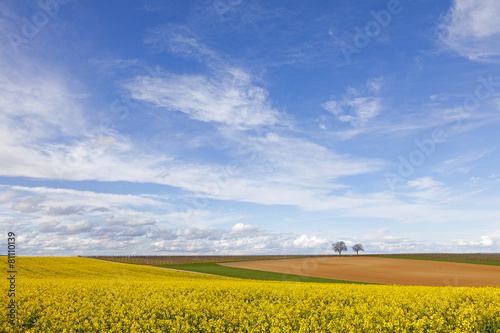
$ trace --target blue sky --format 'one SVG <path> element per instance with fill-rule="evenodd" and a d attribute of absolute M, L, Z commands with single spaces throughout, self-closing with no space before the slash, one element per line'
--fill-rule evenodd
<path fill-rule="evenodd" d="M 500 252 L 500 172 L 499 168 L 500 72 L 500 2 L 494 0 L 414 1 L 255 1 L 233 0 L 182 1 L 79 1 L 70 0 L 8 1 L 0 3 L 0 136 L 0 222 L 2 230 L 16 232 L 20 255 L 143 254 L 254 254 L 331 253 L 330 243 L 339 240 L 363 244 L 367 253 L 430 252 Z"/>

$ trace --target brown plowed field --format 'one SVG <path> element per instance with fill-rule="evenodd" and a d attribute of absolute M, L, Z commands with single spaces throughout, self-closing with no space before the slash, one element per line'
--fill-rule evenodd
<path fill-rule="evenodd" d="M 278 260 L 236 262 L 220 264 L 226 266 L 282 273 L 343 280 L 389 284 L 431 286 L 471 286 L 475 287 L 494 286 L 500 286 L 500 266 L 494 266 L 406 259 L 398 259 L 367 257 L 326 257 L 324 258 L 313 258 Z"/>

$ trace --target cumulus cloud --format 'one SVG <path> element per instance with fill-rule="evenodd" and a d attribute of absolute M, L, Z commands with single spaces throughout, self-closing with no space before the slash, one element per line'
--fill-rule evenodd
<path fill-rule="evenodd" d="M 308 236 L 304 234 L 299 237 L 295 239 L 294 239 L 292 243 L 294 247 L 299 248 L 305 249 L 320 248 L 324 248 L 329 242 L 329 240 L 315 236 L 308 237 Z"/>
<path fill-rule="evenodd" d="M 89 211 L 91 212 L 109 212 L 110 210 L 109 208 L 103 207 L 96 207 L 98 208 L 94 208 Z"/>
<path fill-rule="evenodd" d="M 0 192 L 0 203 L 3 203 L 8 202 L 14 197 L 14 193 L 11 191 Z"/>
<path fill-rule="evenodd" d="M 127 237 L 139 237 L 144 236 L 151 232 L 151 229 L 147 227 L 139 226 L 135 226 L 126 229 L 117 233 L 117 234 L 120 238 Z"/>
<path fill-rule="evenodd" d="M 211 227 L 205 228 L 190 227 L 182 229 L 178 229 L 176 234 L 180 237 L 180 236 L 184 237 L 189 240 L 198 239 L 202 239 L 211 240 L 220 239 L 225 232 L 224 230 L 216 228 Z"/>
<path fill-rule="evenodd" d="M 64 216 L 71 215 L 82 214 L 85 212 L 85 208 L 81 206 L 70 206 L 66 207 L 50 207 L 50 208 L 47 212 L 48 215 L 55 216 Z"/>
<path fill-rule="evenodd" d="M 480 240 L 481 245 L 486 246 L 492 246 L 492 245 L 500 240 L 500 237 L 488 236 L 481 236 L 481 242 Z"/>
<path fill-rule="evenodd" d="M 13 204 L 11 208 L 14 210 L 19 211 L 23 213 L 33 213 L 41 211 L 44 207 L 42 204 L 46 201 L 47 197 L 48 196 L 41 194 L 43 195 L 37 195 L 35 196 L 22 199 Z"/>
<path fill-rule="evenodd" d="M 47 233 L 58 232 L 64 229 L 64 230 L 68 228 L 66 226 L 62 226 L 60 222 L 56 221 L 50 221 L 52 222 L 48 222 L 42 223 L 39 225 L 38 230 L 43 233 Z"/>
<path fill-rule="evenodd" d="M 127 226 L 134 227 L 141 226 L 152 225 L 156 224 L 156 221 L 148 218 L 141 218 L 134 220 L 118 219 L 113 216 L 110 216 L 106 218 L 105 217 L 104 221 L 107 225 L 112 226 Z"/>
<path fill-rule="evenodd" d="M 236 223 L 231 229 L 231 233 L 234 234 L 253 234 L 259 232 L 259 227 L 255 225 L 246 224 L 242 223 Z"/>
<path fill-rule="evenodd" d="M 80 233 L 89 232 L 93 231 L 96 226 L 98 225 L 97 223 L 86 220 L 82 220 L 68 226 L 68 232 L 75 234 Z"/>
<path fill-rule="evenodd" d="M 500 233 L 497 231 L 488 235 L 484 235 L 477 237 L 473 239 L 459 239 L 455 241 L 456 245 L 460 246 L 464 250 L 468 252 L 477 251 L 495 251 L 500 244 Z"/>
<path fill-rule="evenodd" d="M 451 49 L 459 54 L 472 60 L 484 60 L 499 59 L 500 55 L 500 46 L 499 42 L 500 34 L 500 2 L 496 0 L 454 0 L 450 9 L 446 16 L 444 16 L 439 27 L 440 33 L 440 40 L 447 48 Z"/>
<path fill-rule="evenodd" d="M 84 233 L 88 233 L 94 230 L 98 225 L 98 223 L 87 221 L 89 220 L 82 220 L 76 222 L 72 224 L 64 223 L 57 221 L 46 222 L 39 225 L 38 230 L 42 233 L 56 233 L 60 235 L 74 235 Z"/>

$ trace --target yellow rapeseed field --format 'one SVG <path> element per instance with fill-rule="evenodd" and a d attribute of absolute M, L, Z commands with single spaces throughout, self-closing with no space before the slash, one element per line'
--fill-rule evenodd
<path fill-rule="evenodd" d="M 84 258 L 49 258 L 19 257 L 17 261 L 16 289 L 17 323 L 11 326 L 5 314 L 0 320 L 0 332 L 254 332 L 500 332 L 500 288 L 409 287 L 397 286 L 328 284 L 252 281 L 177 272 L 164 269 L 127 264 L 114 263 Z M 2 266 L 7 266 L 4 256 Z"/>

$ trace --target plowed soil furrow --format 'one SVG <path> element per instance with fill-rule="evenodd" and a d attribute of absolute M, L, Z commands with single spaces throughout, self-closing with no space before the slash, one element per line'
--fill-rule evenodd
<path fill-rule="evenodd" d="M 328 257 L 324 258 L 311 258 L 224 263 L 220 265 L 288 274 L 292 274 L 334 279 L 377 283 L 403 285 L 438 286 L 463 286 L 478 287 L 495 286 L 500 287 L 500 266 L 495 266 L 442 262 L 418 260 L 382 258 L 370 257 Z"/>

